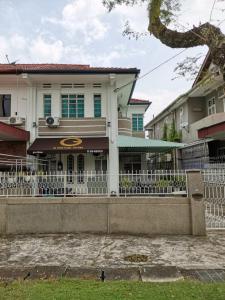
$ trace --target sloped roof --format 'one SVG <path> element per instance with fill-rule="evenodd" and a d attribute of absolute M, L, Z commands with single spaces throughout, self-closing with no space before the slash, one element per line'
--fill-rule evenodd
<path fill-rule="evenodd" d="M 132 151 L 130 152 L 135 152 L 135 150 L 139 152 L 165 152 L 172 149 L 181 148 L 185 146 L 185 144 L 179 143 L 169 142 L 160 140 L 156 140 L 141 138 L 126 136 L 119 135 L 117 139 L 117 147 L 125 149 L 127 152 Z"/>
<path fill-rule="evenodd" d="M 208 70 L 212 62 L 212 59 L 210 51 L 208 51 L 208 52 L 197 75 L 192 87 L 195 87 L 197 83 L 198 83 L 203 79 L 206 74 L 206 73 Z"/>
<path fill-rule="evenodd" d="M 68 64 L 14 64 L 0 64 L 0 74 L 10 74 L 33 73 L 39 73 L 37 74 L 46 73 L 100 73 L 104 74 L 111 73 L 123 73 L 127 74 L 132 73 L 136 74 L 140 72 L 140 70 L 136 68 L 117 68 L 91 67 L 90 65 Z"/>
<path fill-rule="evenodd" d="M 140 99 L 132 98 L 130 99 L 128 104 L 131 105 L 135 105 L 144 106 L 146 107 L 145 111 L 147 111 L 147 110 L 152 103 L 153 102 L 149 102 L 151 101 Z"/>
<path fill-rule="evenodd" d="M 138 104 L 143 105 L 147 105 L 151 104 L 151 102 L 147 100 L 133 98 L 131 100 L 130 98 L 129 104 L 137 105 L 135 104 L 140 105 Z"/>
<path fill-rule="evenodd" d="M 7 124 L 3 122 L 0 122 L 0 140 L 7 141 L 29 141 L 30 137 L 30 132 L 27 131 L 23 129 Z"/>

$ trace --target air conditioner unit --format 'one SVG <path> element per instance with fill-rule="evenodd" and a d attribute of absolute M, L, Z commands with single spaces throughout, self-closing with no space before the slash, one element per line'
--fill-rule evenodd
<path fill-rule="evenodd" d="M 187 128 L 189 124 L 187 123 L 189 122 L 184 122 L 180 124 L 181 129 L 183 129 Z"/>
<path fill-rule="evenodd" d="M 9 124 L 14 125 L 23 125 L 24 123 L 24 122 L 23 118 L 15 116 L 14 117 L 10 117 L 9 120 Z"/>
<path fill-rule="evenodd" d="M 60 123 L 60 121 L 58 117 L 54 117 L 50 116 L 48 117 L 46 117 L 46 124 L 49 128 L 50 127 L 54 128 L 59 127 Z"/>

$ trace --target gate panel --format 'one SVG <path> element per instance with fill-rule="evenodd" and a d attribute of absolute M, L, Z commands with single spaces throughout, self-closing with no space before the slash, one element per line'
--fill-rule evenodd
<path fill-rule="evenodd" d="M 207 229 L 225 229 L 225 170 L 221 169 L 203 170 L 204 192 L 204 198 L 206 213 L 206 223 Z"/>

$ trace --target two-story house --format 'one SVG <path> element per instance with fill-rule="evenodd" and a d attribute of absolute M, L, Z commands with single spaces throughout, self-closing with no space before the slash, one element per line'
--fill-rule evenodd
<path fill-rule="evenodd" d="M 119 159 L 118 135 L 130 137 L 144 137 L 143 116 L 151 102 L 143 100 L 132 99 L 132 95 L 135 85 L 135 80 L 139 73 L 137 68 L 94 68 L 87 65 L 41 64 L 29 64 L 7 65 L 0 65 L 0 153 L 1 167 L 5 168 L 11 166 L 13 158 L 21 160 L 25 157 L 36 157 L 38 163 L 30 166 L 50 172 L 57 172 L 61 171 L 81 173 L 85 171 L 95 171 L 110 172 L 109 180 L 110 190 L 117 192 L 119 170 L 133 171 L 145 166 L 146 158 L 142 153 L 126 154 L 126 159 L 122 150 Z"/>
<path fill-rule="evenodd" d="M 210 54 L 208 54 L 196 79 L 191 89 L 186 93 L 178 98 L 167 107 L 157 116 L 146 125 L 146 130 L 148 130 L 150 138 L 161 139 L 165 138 L 165 132 L 167 129 L 167 138 L 171 129 L 171 124 L 174 123 L 177 136 L 186 146 L 182 149 L 178 155 L 179 160 L 178 165 L 184 168 L 202 168 L 207 167 L 209 163 L 221 163 L 225 162 L 225 87 L 223 75 L 212 63 Z"/>
<path fill-rule="evenodd" d="M 132 95 L 135 87 L 137 77 L 140 71 L 135 68 L 98 68 L 87 65 L 43 64 L 30 64 L 6 65 L 0 65 L 0 166 L 2 170 L 12 166 L 14 171 L 16 162 L 16 171 L 21 170 L 26 166 L 30 171 L 39 171 L 57 175 L 63 173 L 67 175 L 67 183 L 72 191 L 75 181 L 68 174 L 80 174 L 76 181 L 76 185 L 81 185 L 80 194 L 84 190 L 85 180 L 83 173 L 107 174 L 106 179 L 108 194 L 119 194 L 119 173 L 135 173 L 147 169 L 146 153 L 153 151 L 164 151 L 182 146 L 179 144 L 146 140 L 143 122 L 145 112 L 151 104 L 148 100 L 133 99 Z M 93 174 L 91 180 L 99 180 Z M 87 181 L 90 187 L 92 182 Z"/>

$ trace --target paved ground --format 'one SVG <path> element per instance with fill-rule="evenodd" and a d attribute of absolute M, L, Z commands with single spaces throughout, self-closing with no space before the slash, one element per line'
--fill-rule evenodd
<path fill-rule="evenodd" d="M 148 266 L 175 266 L 179 268 L 183 268 L 196 269 L 200 268 L 211 269 L 225 269 L 225 231 L 219 232 L 209 233 L 207 237 L 170 236 L 160 237 L 145 237 L 123 236 L 73 235 L 52 235 L 30 236 L 22 236 L 3 238 L 0 239 L 0 267 L 27 267 L 42 266 L 63 266 L 91 268 L 118 268 Z M 135 254 L 147 256 L 147 262 L 128 262 L 123 258 Z"/>

